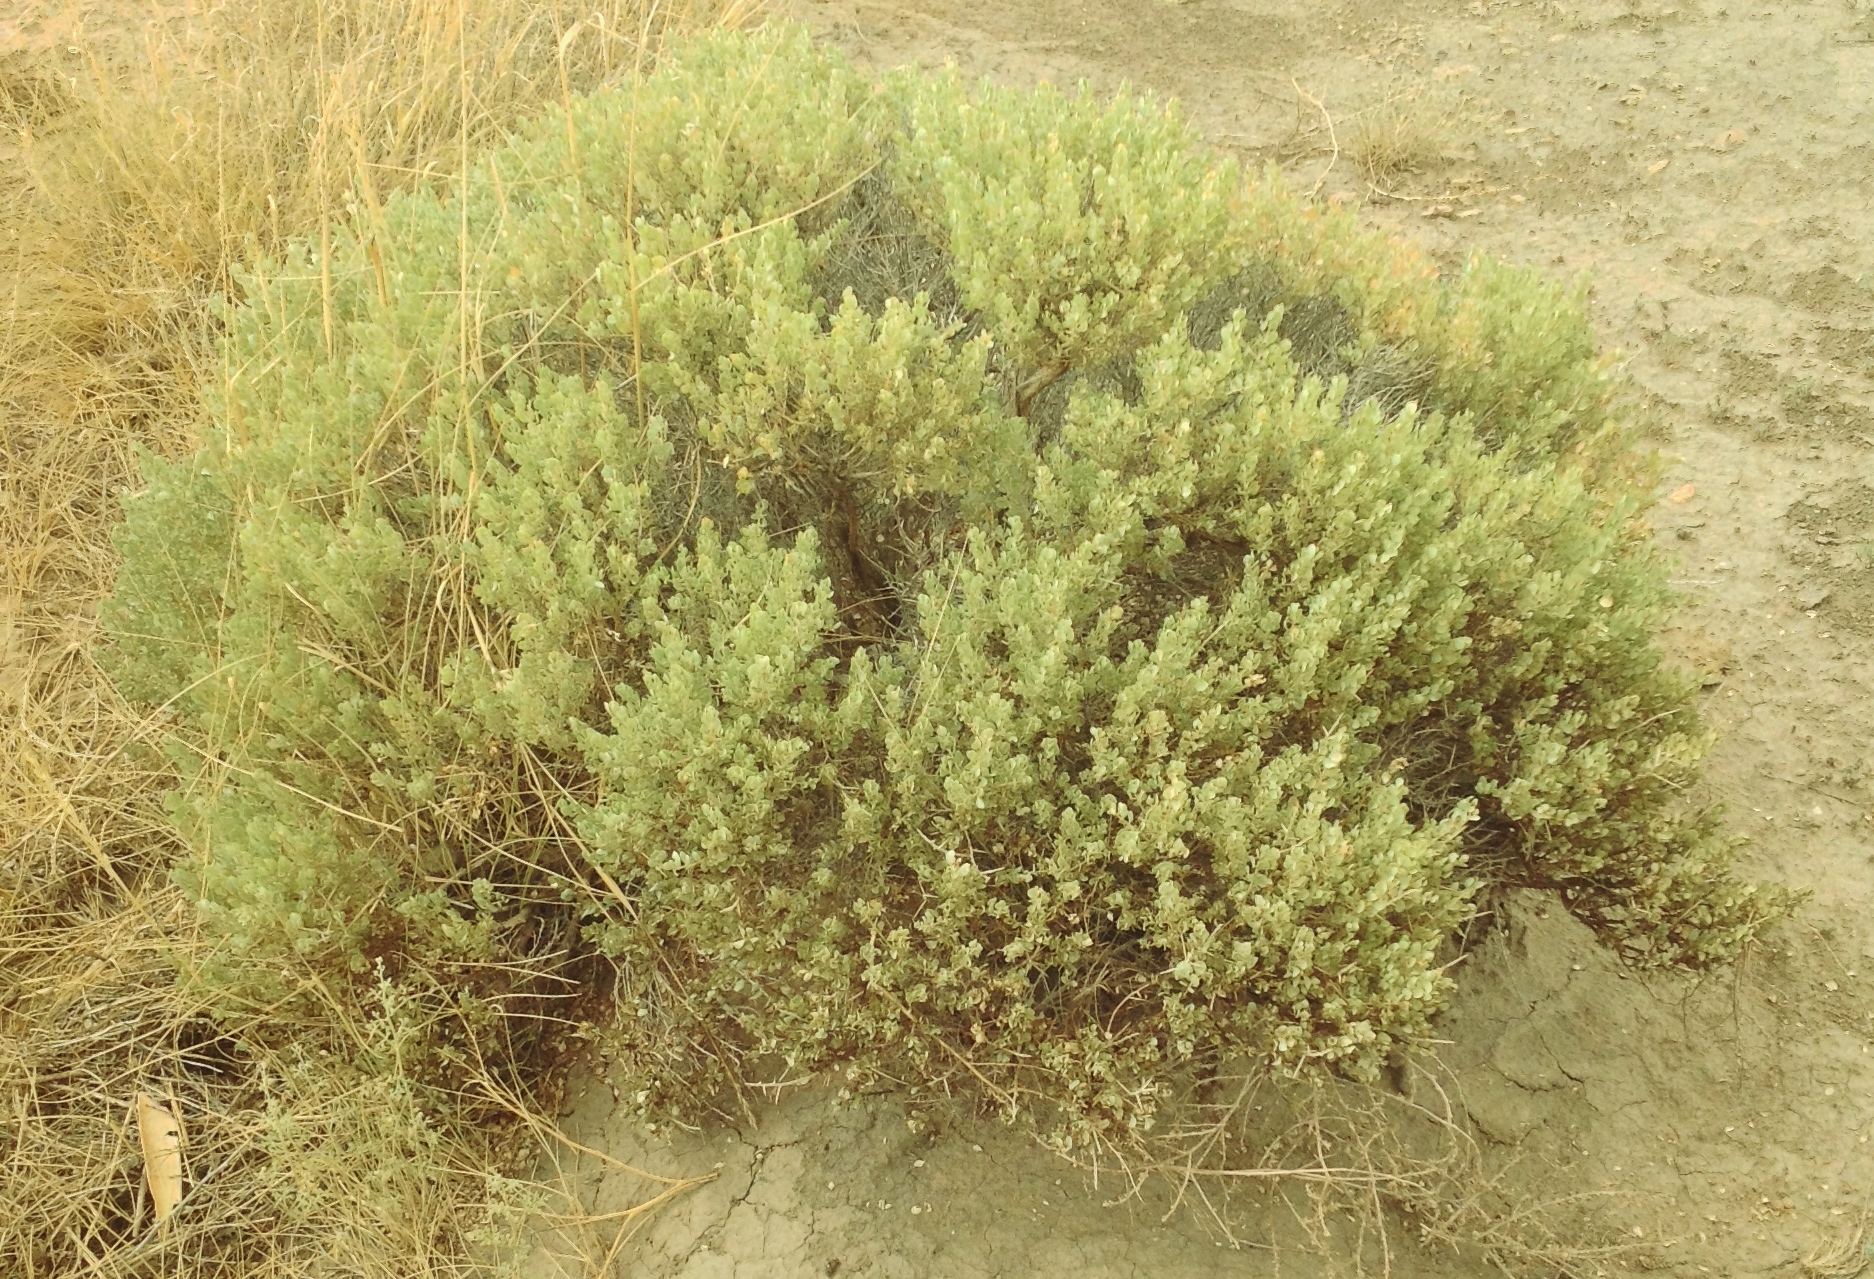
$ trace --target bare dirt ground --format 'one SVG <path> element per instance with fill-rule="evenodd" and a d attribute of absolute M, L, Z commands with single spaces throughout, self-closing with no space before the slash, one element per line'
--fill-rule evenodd
<path fill-rule="evenodd" d="M 118 42 L 138 40 L 155 25 L 190 21 L 206 7 L 198 0 L 34 0 L 8 0 L 0 5 L 0 57 L 65 50 L 76 52 L 74 41 L 81 33 Z"/>
<path fill-rule="evenodd" d="M 1412 240 L 1447 267 L 1478 251 L 1592 280 L 1592 313 L 1605 345 L 1622 350 L 1668 470 L 1657 535 L 1677 554 L 1685 604 L 1671 647 L 1706 677 L 1705 712 L 1721 734 L 1702 798 L 1725 803 L 1753 873 L 1812 891 L 1800 915 L 1738 969 L 1697 980 L 1635 971 L 1541 893 L 1513 894 L 1470 959 L 1440 1049 L 1470 1123 L 1512 1189 L 1537 1201 L 1596 1191 L 1572 1210 L 1584 1236 L 1624 1240 L 1626 1252 L 1569 1266 L 1566 1274 L 1851 1275 L 1869 1260 L 1860 1233 L 1874 1190 L 1874 918 L 1874 789 L 1874 154 L 1874 9 L 1864 0 L 1613 0 L 1606 2 L 1155 0 L 798 0 L 791 9 L 866 66 L 945 63 L 1011 84 L 1088 82 L 1102 92 L 1126 83 L 1180 99 L 1200 133 L 1251 164 L 1278 163 L 1301 190 L 1358 204 L 1366 222 Z M 1098 1206 L 1116 1187 L 1088 1185 L 1013 1130 L 965 1121 L 914 1134 L 890 1097 L 833 1107 L 824 1091 L 797 1095 L 751 1126 L 659 1142 L 629 1130 L 594 1077 L 566 1120 L 576 1137 L 675 1173 L 721 1164 L 719 1180 L 675 1204 L 619 1253 L 620 1273 L 734 1279 L 820 1275 L 1243 1275 L 1379 1272 L 1386 1259 L 1344 1231 L 1317 1254 L 1278 1207 L 1248 1224 L 1264 1247 L 1225 1248 L 1199 1214 Z M 1488 1273 L 1481 1261 L 1391 1238 L 1394 1274 Z M 643 1188 L 587 1157 L 566 1173 L 601 1208 Z M 539 1273 L 580 1273 L 569 1238 L 542 1251 Z"/>

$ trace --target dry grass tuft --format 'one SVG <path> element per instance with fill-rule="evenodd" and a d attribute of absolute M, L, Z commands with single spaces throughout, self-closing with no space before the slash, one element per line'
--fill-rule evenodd
<path fill-rule="evenodd" d="M 192 949 L 192 911 L 166 878 L 172 850 L 157 802 L 171 775 L 151 743 L 161 725 L 118 700 L 93 661 L 96 607 L 116 573 L 109 535 L 140 449 L 175 455 L 194 443 L 197 395 L 216 369 L 216 309 L 238 264 L 298 236 L 318 240 L 350 205 L 457 173 L 470 148 L 524 112 L 640 68 L 671 30 L 741 17 L 748 6 L 618 0 L 231 0 L 137 30 L 84 30 L 75 7 L 56 18 L 57 47 L 0 59 L 0 761 L 0 1095 L 8 1111 L 0 1153 L 0 1273 L 36 1277 L 296 1273 L 320 1263 L 355 1274 L 421 1275 L 463 1272 L 471 1246 L 488 1253 L 507 1218 L 542 1208 L 528 1189 L 487 1171 L 550 1132 L 491 1070 L 462 1099 L 479 1114 L 522 1111 L 528 1122 L 466 1129 L 426 1110 L 394 1077 L 337 1069 L 331 1046 L 396 1048 L 398 1009 L 315 1029 L 291 1056 L 254 1049 L 237 1027 L 211 1023 L 176 976 Z M 184 1195 L 159 1231 L 137 1136 L 139 1092 L 181 1120 Z"/>
<path fill-rule="evenodd" d="M 1443 166 L 1446 152 L 1452 147 L 1457 123 L 1454 113 L 1433 101 L 1424 84 L 1395 80 L 1377 100 L 1354 114 L 1341 125 L 1347 153 L 1370 188 L 1381 194 L 1394 194 L 1415 179 L 1434 172 Z"/>
<path fill-rule="evenodd" d="M 1387 199 L 1415 201 L 1447 197 L 1406 191 L 1446 170 L 1472 119 L 1465 100 L 1440 94 L 1438 87 L 1395 70 L 1389 70 L 1376 98 L 1357 109 L 1336 115 L 1325 100 L 1292 79 L 1294 118 L 1289 135 L 1269 148 L 1277 161 L 1287 166 L 1321 154 L 1328 157 L 1309 190 L 1310 199 L 1320 194 L 1329 177 L 1345 161 L 1371 193 Z"/>
<path fill-rule="evenodd" d="M 1819 1246 L 1803 1258 L 1801 1268 L 1805 1279 L 1854 1279 L 1866 1270 L 1874 1250 L 1865 1241 L 1868 1215 L 1866 1208 L 1849 1232 Z"/>

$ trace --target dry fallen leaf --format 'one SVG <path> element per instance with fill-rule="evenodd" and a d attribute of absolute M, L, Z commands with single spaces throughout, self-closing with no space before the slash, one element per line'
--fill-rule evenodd
<path fill-rule="evenodd" d="M 1692 498 L 1696 493 L 1695 485 L 1691 483 L 1685 483 L 1672 490 L 1668 497 L 1668 501 L 1675 504 L 1682 504 Z"/>
<path fill-rule="evenodd" d="M 138 1128 L 148 1184 L 157 1221 L 162 1226 L 174 1211 L 183 1193 L 180 1125 L 172 1113 L 146 1094 L 139 1092 L 136 1099 Z"/>

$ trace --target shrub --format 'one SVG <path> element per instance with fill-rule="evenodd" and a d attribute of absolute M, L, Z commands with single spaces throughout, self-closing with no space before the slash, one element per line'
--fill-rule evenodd
<path fill-rule="evenodd" d="M 1207 157 L 1174 114 L 1143 100 L 965 88 L 954 75 L 868 82 L 796 32 L 701 39 L 647 79 L 573 101 L 470 169 L 451 195 L 404 195 L 245 277 L 206 448 L 183 465 L 150 460 L 120 538 L 125 564 L 111 618 L 122 686 L 172 712 L 192 777 L 170 808 L 191 853 L 177 868 L 218 947 L 203 975 L 223 999 L 281 1005 L 403 981 L 455 1010 L 428 1048 L 441 1072 L 519 1022 L 541 957 L 585 948 L 615 962 L 617 1038 L 647 1110 L 689 1108 L 758 1071 L 829 1068 L 929 1082 L 967 1074 L 1005 1100 L 1039 1096 L 1082 1138 L 1147 1125 L 1168 1078 L 1232 1058 L 1369 1075 L 1395 1044 L 1423 1033 L 1449 987 L 1443 949 L 1489 885 L 1543 883 L 1648 962 L 1701 964 L 1730 957 L 1782 900 L 1730 876 L 1728 841 L 1678 799 L 1709 739 L 1652 640 L 1669 599 L 1644 520 L 1646 489 L 1574 295 L 1484 260 L 1447 282 L 1414 254 Z"/>

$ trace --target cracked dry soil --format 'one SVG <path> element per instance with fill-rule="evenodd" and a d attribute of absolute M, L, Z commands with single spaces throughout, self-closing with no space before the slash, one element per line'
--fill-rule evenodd
<path fill-rule="evenodd" d="M 1668 646 L 1706 679 L 1705 712 L 1722 735 L 1700 799 L 1725 803 L 1731 828 L 1752 838 L 1746 869 L 1814 893 L 1796 919 L 1735 970 L 1691 978 L 1632 971 L 1549 897 L 1518 892 L 1501 905 L 1443 1023 L 1441 1052 L 1471 1124 L 1507 1184 L 1536 1200 L 1576 1195 L 1581 1230 L 1632 1246 L 1573 1273 L 1795 1277 L 1814 1251 L 1852 1238 L 1874 1191 L 1874 923 L 1874 797 L 1867 785 L 1874 707 L 1874 185 L 1874 9 L 1864 0 L 1401 0 L 1191 0 L 1039 0 L 997 7 L 957 0 L 798 0 L 786 6 L 868 67 L 956 62 L 968 76 L 1138 86 L 1180 98 L 1199 132 L 1253 164 L 1278 163 L 1301 189 L 1359 204 L 1365 221 L 1415 241 L 1446 268 L 1479 251 L 1593 280 L 1592 311 L 1604 344 L 1622 349 L 1670 472 L 1654 524 L 1679 561 L 1685 604 Z M 1374 1255 L 1346 1241 L 1310 1255 L 1279 1203 L 1249 1225 L 1270 1248 L 1223 1249 L 1192 1213 L 1161 1221 L 1155 1204 L 1102 1208 L 1114 1186 L 1090 1187 L 1020 1133 L 986 1122 L 913 1135 L 890 1097 L 834 1108 L 823 1091 L 792 1096 L 751 1127 L 653 1144 L 612 1114 L 610 1093 L 592 1076 L 565 1124 L 574 1138 L 663 1171 L 721 1174 L 665 1208 L 616 1254 L 613 1273 L 745 1279 L 843 1275 L 1171 1276 L 1377 1273 Z M 542 1239 L 538 1275 L 593 1273 L 613 1239 Z M 589 1206 L 614 1210 L 643 1193 L 589 1158 L 564 1167 Z M 1391 1260 L 1396 1275 L 1489 1274 L 1481 1259 L 1402 1247 Z"/>
<path fill-rule="evenodd" d="M 1162 1209 L 1149 1203 L 1107 1206 L 1120 1187 L 1111 1177 L 1096 1186 L 1029 1139 L 994 1121 L 958 1117 L 919 1133 L 909 1128 L 903 1107 L 885 1095 L 841 1103 L 825 1085 L 797 1093 L 759 1115 L 760 1127 L 649 1139 L 612 1113 L 612 1093 L 597 1078 L 587 1078 L 565 1127 L 631 1165 L 671 1175 L 714 1169 L 717 1178 L 658 1211 L 619 1254 L 617 1273 L 665 1279 L 745 1279 L 749 1276 L 1007 1277 L 1039 1275 L 1192 1277 L 1229 1273 L 1238 1255 L 1188 1220 L 1161 1221 Z M 540 1240 L 531 1273 L 539 1278 L 594 1274 L 619 1233 L 615 1221 L 549 1233 Z M 643 1181 L 588 1158 L 567 1161 L 564 1173 L 587 1207 L 603 1215 L 645 1198 Z"/>

